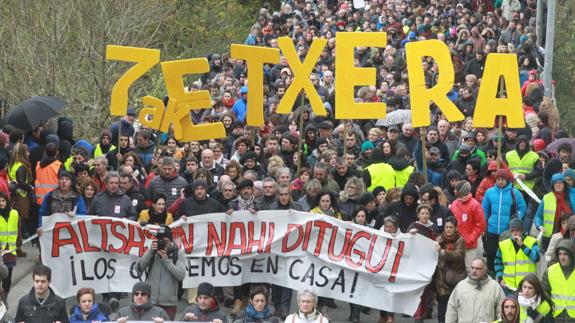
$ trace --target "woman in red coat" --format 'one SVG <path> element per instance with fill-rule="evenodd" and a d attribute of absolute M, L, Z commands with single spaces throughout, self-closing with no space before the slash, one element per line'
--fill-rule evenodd
<path fill-rule="evenodd" d="M 465 264 L 468 271 L 470 271 L 471 263 L 474 259 L 481 257 L 483 253 L 483 245 L 481 237 L 486 228 L 486 222 L 484 212 L 480 203 L 471 196 L 471 184 L 464 180 L 456 183 L 455 191 L 457 198 L 451 205 L 450 210 L 457 219 L 459 232 L 466 242 L 466 247 Z"/>

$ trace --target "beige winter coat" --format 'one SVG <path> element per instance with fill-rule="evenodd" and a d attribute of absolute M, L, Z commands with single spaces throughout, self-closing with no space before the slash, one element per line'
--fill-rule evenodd
<path fill-rule="evenodd" d="M 447 323 L 466 323 L 493 322 L 499 318 L 501 310 L 500 305 L 505 297 L 503 290 L 497 282 L 489 277 L 481 281 L 481 289 L 478 290 L 475 283 L 468 277 L 462 281 L 456 286 L 451 295 L 448 303 L 445 321 Z"/>

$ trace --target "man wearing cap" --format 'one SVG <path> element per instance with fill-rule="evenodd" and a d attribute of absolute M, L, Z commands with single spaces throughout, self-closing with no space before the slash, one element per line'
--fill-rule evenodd
<path fill-rule="evenodd" d="M 482 205 L 487 221 L 486 243 L 485 248 L 487 256 L 488 268 L 494 272 L 494 261 L 498 246 L 500 235 L 509 229 L 509 223 L 515 217 L 522 219 L 524 218 L 527 206 L 520 191 L 513 187 L 507 172 L 503 168 L 495 172 L 495 186 L 487 190 L 482 201 Z"/>
<path fill-rule="evenodd" d="M 332 122 L 327 120 L 325 120 L 319 125 L 318 130 L 318 139 L 320 138 L 324 138 L 329 140 L 331 138 L 332 132 L 334 127 Z"/>
<path fill-rule="evenodd" d="M 466 164 L 471 158 L 471 148 L 468 144 L 464 143 L 459 148 L 454 155 L 454 157 L 449 163 L 446 170 L 450 171 L 454 170 L 459 172 L 461 174 L 465 174 Z M 478 163 L 480 161 L 477 159 Z"/>
<path fill-rule="evenodd" d="M 248 179 L 244 179 L 235 187 L 239 193 L 238 197 L 232 201 L 228 205 L 228 212 L 237 211 L 242 211 L 247 210 L 253 213 L 256 213 L 254 190 L 254 182 Z"/>
<path fill-rule="evenodd" d="M 183 216 L 192 216 L 211 213 L 227 212 L 227 208 L 216 200 L 208 197 L 208 183 L 204 180 L 196 180 L 189 186 L 186 189 L 191 196 L 185 198 L 182 202 L 179 208 L 179 213 Z"/>
<path fill-rule="evenodd" d="M 180 320 L 187 321 L 207 322 L 218 323 L 223 323 L 228 321 L 225 313 L 220 310 L 216 297 L 215 287 L 209 283 L 204 282 L 198 286 L 197 291 L 196 303 L 186 308 Z"/>
<path fill-rule="evenodd" d="M 110 128 L 111 138 L 111 143 L 118 143 L 118 137 L 119 133 L 131 137 L 134 135 L 135 131 L 133 124 L 136 117 L 135 109 L 131 108 L 127 108 L 127 114 L 118 121 L 112 124 Z M 121 125 L 121 130 L 120 128 Z"/>
<path fill-rule="evenodd" d="M 503 288 L 506 295 L 516 290 L 523 278 L 528 275 L 537 273 L 537 263 L 540 257 L 539 252 L 539 242 L 533 237 L 524 235 L 523 222 L 520 218 L 515 218 L 509 222 L 509 231 L 510 237 L 499 242 L 499 248 L 495 257 L 494 266 L 496 274 L 496 278 Z"/>
<path fill-rule="evenodd" d="M 441 160 L 441 153 L 438 147 L 431 147 L 428 152 L 427 165 L 427 173 L 428 181 L 435 186 L 441 186 L 443 183 L 443 179 L 447 171 L 446 170 Z"/>
<path fill-rule="evenodd" d="M 542 279 L 543 288 L 551 298 L 554 304 L 554 309 L 553 316 L 556 322 L 575 322 L 575 241 L 568 239 L 564 239 L 559 242 L 554 254 L 559 261 L 551 266 L 544 272 Z"/>
<path fill-rule="evenodd" d="M 399 142 L 399 137 L 400 129 L 397 125 L 393 125 L 389 127 L 388 126 L 387 135 L 388 139 L 396 151 L 401 147 L 406 147 L 403 143 Z"/>
<path fill-rule="evenodd" d="M 465 180 L 461 180 L 455 184 L 455 192 L 457 199 L 451 204 L 450 209 L 452 213 L 456 218 L 458 223 L 458 230 L 466 242 L 465 266 L 470 272 L 472 260 L 482 256 L 483 252 L 483 245 L 481 237 L 485 230 L 486 222 L 483 210 L 480 203 L 474 199 L 471 193 L 471 184 Z"/>
<path fill-rule="evenodd" d="M 137 272 L 141 274 L 147 273 L 146 282 L 150 284 L 151 290 L 150 298 L 153 304 L 165 310 L 171 320 L 175 319 L 178 302 L 178 284 L 184 279 L 185 275 L 186 258 L 183 249 L 179 249 L 173 242 L 172 232 L 170 228 L 162 225 L 158 230 L 156 234 L 156 239 L 152 241 L 151 247 L 136 263 L 135 267 Z"/>
<path fill-rule="evenodd" d="M 560 230 L 561 228 L 560 218 L 563 213 L 572 214 L 575 205 L 574 201 L 575 197 L 574 191 L 569 189 L 565 183 L 563 174 L 559 173 L 552 176 L 551 181 L 551 192 L 545 194 L 538 208 L 534 218 L 534 222 L 536 227 L 539 231 L 543 231 L 543 238 L 541 244 L 544 251 L 546 250 L 552 235 Z"/>
<path fill-rule="evenodd" d="M 449 152 L 445 144 L 439 140 L 439 131 L 436 126 L 432 126 L 427 129 L 427 133 L 426 135 L 427 139 L 427 143 L 429 148 L 434 147 L 438 148 L 440 152 L 440 159 L 443 163 L 447 163 L 449 160 Z M 421 140 L 419 140 L 416 147 L 414 153 L 413 151 L 416 162 L 418 171 L 423 169 L 423 160 L 424 156 L 422 156 Z"/>
<path fill-rule="evenodd" d="M 476 136 L 475 132 L 468 132 L 464 137 L 464 144 L 468 145 L 469 147 L 470 153 L 470 157 L 468 158 L 475 159 L 479 159 L 481 167 L 485 167 L 487 164 L 487 160 L 485 154 L 482 150 L 477 147 L 477 143 Z M 461 150 L 457 151 L 456 151 L 452 159 L 454 160 L 458 158 L 460 151 Z"/>
<path fill-rule="evenodd" d="M 160 323 L 171 320 L 167 313 L 160 307 L 154 306 L 151 300 L 152 289 L 149 283 L 145 282 L 138 282 L 133 286 L 132 295 L 132 304 L 121 308 L 118 313 L 120 318 L 116 319 L 118 323 L 125 323 L 129 321 L 152 321 L 155 323 Z"/>
<path fill-rule="evenodd" d="M 87 214 L 86 207 L 82 196 L 73 189 L 73 176 L 69 173 L 63 170 L 58 176 L 58 187 L 48 193 L 43 200 L 41 207 L 39 211 L 38 227 L 42 228 L 42 218 L 46 216 L 50 216 L 55 213 L 64 213 L 73 218 L 76 214 L 81 215 Z"/>

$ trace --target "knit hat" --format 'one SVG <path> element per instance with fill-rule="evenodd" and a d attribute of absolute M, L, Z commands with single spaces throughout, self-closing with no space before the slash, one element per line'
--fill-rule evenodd
<path fill-rule="evenodd" d="M 151 295 L 151 286 L 149 283 L 145 282 L 137 282 L 133 287 L 132 293 L 140 292 L 144 292 L 145 293 L 149 296 Z"/>
<path fill-rule="evenodd" d="M 575 170 L 574 170 L 570 168 L 567 169 L 563 172 L 563 176 L 566 177 L 572 177 L 570 178 L 575 179 Z"/>
<path fill-rule="evenodd" d="M 375 188 L 374 188 L 372 192 L 372 193 L 374 197 L 378 195 L 382 192 L 386 192 L 386 189 L 384 187 L 380 186 L 379 186 Z"/>
<path fill-rule="evenodd" d="M 199 285 L 197 289 L 197 296 L 205 296 L 214 297 L 215 295 L 215 289 L 213 285 L 209 283 L 205 282 Z"/>
<path fill-rule="evenodd" d="M 463 180 L 456 183 L 455 188 L 455 190 L 461 198 L 462 197 L 467 196 L 469 193 L 470 195 L 471 188 L 471 184 L 467 181 Z"/>
<path fill-rule="evenodd" d="M 66 177 L 70 179 L 71 180 L 73 180 L 73 175 L 67 171 L 63 170 L 65 171 L 61 171 L 58 175 L 58 179 L 60 179 L 64 177 Z"/>
<path fill-rule="evenodd" d="M 361 194 L 359 198 L 358 199 L 358 204 L 363 205 L 365 205 L 374 200 L 374 196 L 373 194 L 369 192 L 364 192 L 366 193 Z"/>
<path fill-rule="evenodd" d="M 500 169 L 496 172 L 495 177 L 495 178 L 499 178 L 501 177 L 508 181 L 509 181 L 509 179 L 508 175 L 506 171 L 502 169 Z"/>
<path fill-rule="evenodd" d="M 523 221 L 519 218 L 515 218 L 511 220 L 509 224 L 509 230 L 518 230 L 523 231 Z"/>
<path fill-rule="evenodd" d="M 361 151 L 364 152 L 370 149 L 374 150 L 373 149 L 375 148 L 372 142 L 370 141 L 366 141 L 364 142 L 363 142 L 361 147 Z"/>
<path fill-rule="evenodd" d="M 204 180 L 199 179 L 194 181 L 192 186 L 193 190 L 194 190 L 199 187 L 203 187 L 204 189 L 208 190 L 208 185 L 206 181 Z"/>

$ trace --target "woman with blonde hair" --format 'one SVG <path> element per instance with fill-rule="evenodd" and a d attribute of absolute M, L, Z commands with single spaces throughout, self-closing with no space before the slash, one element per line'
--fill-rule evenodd
<path fill-rule="evenodd" d="M 12 203 L 12 207 L 17 210 L 20 217 L 18 238 L 17 245 L 17 256 L 24 257 L 27 255 L 20 249 L 23 235 L 27 237 L 34 234 L 37 228 L 37 219 L 30 218 L 31 197 L 33 192 L 31 167 L 29 159 L 29 153 L 27 144 L 18 144 L 12 148 L 11 159 L 9 165 L 9 178 L 11 185 L 16 187 L 11 195 Z M 22 225 L 26 226 L 22 230 Z"/>

